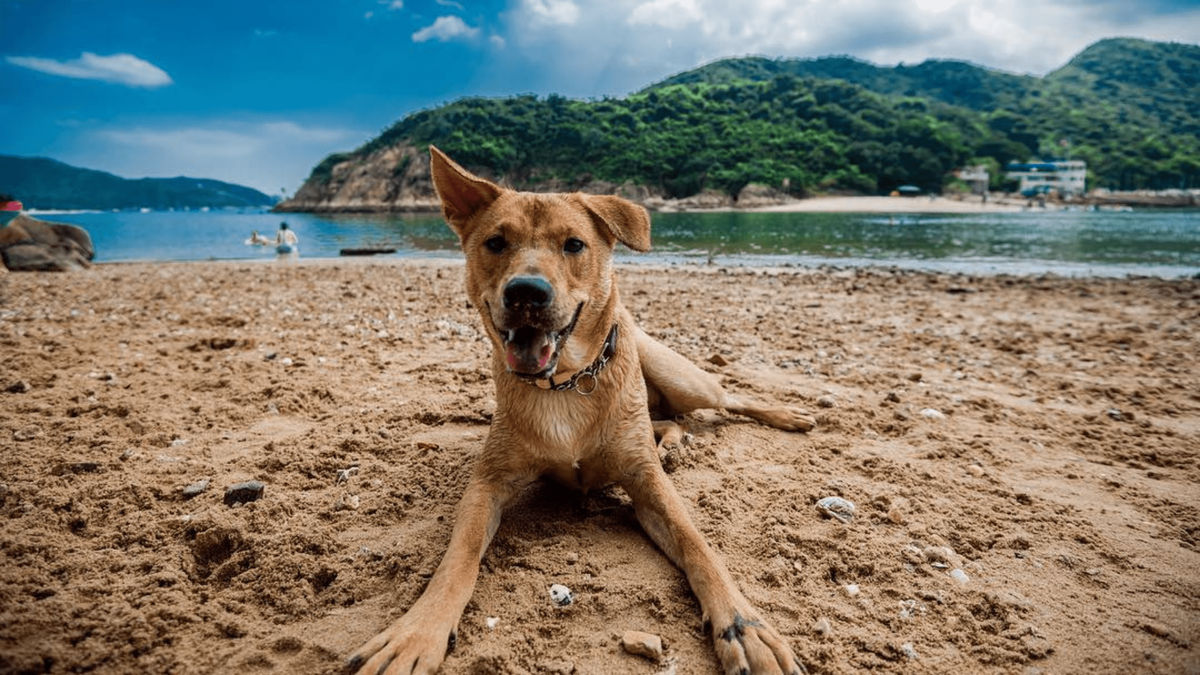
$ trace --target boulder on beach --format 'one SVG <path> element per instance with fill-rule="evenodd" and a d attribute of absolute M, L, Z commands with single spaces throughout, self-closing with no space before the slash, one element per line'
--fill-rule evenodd
<path fill-rule="evenodd" d="M 88 267 L 94 256 L 93 244 L 87 231 L 75 225 L 43 221 L 21 213 L 0 230 L 0 259 L 7 270 L 18 271 L 66 271 Z"/>

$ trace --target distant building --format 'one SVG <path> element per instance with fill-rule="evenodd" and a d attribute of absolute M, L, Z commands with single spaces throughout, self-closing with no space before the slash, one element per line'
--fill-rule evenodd
<path fill-rule="evenodd" d="M 1018 190 L 1024 195 L 1044 194 L 1054 191 L 1063 196 L 1083 194 L 1085 190 L 1086 164 L 1083 160 L 1053 160 L 1022 163 L 1012 162 L 1006 166 L 1006 176 L 1010 179 L 1018 179 L 1020 182 Z"/>
<path fill-rule="evenodd" d="M 969 186 L 972 194 L 981 195 L 987 193 L 990 180 L 990 173 L 985 165 L 975 165 L 962 168 L 955 172 L 955 175 Z"/>

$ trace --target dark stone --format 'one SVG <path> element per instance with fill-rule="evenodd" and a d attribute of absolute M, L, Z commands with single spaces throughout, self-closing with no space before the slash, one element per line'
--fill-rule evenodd
<path fill-rule="evenodd" d="M 88 267 L 94 256 L 94 249 L 89 234 L 80 227 L 68 224 L 48 222 L 32 218 L 22 213 L 0 230 L 0 258 L 7 269 L 14 271 L 66 271 Z"/>
<path fill-rule="evenodd" d="M 10 384 L 6 389 L 7 392 L 16 394 L 23 393 L 27 393 L 32 388 L 27 381 L 19 380 Z"/>
<path fill-rule="evenodd" d="M 61 476 L 68 474 L 95 473 L 103 471 L 103 464 L 93 461 L 81 461 L 79 462 L 71 462 L 61 463 L 54 467 L 53 474 Z"/>
<path fill-rule="evenodd" d="M 245 503 L 255 501 L 261 498 L 265 489 L 265 485 L 258 481 L 248 481 L 227 487 L 224 496 L 224 503 L 227 505 L 232 505 L 236 503 Z"/>

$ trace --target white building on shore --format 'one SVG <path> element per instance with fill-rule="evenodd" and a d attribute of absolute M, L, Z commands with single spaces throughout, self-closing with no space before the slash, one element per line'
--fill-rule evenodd
<path fill-rule="evenodd" d="M 990 173 L 986 165 L 980 165 L 966 166 L 956 171 L 955 175 L 970 187 L 972 194 L 978 195 L 982 195 L 987 193 L 990 181 Z"/>
<path fill-rule="evenodd" d="M 1063 196 L 1080 195 L 1085 192 L 1086 172 L 1086 163 L 1081 160 L 1052 160 L 1050 161 L 1035 161 L 1023 163 L 1011 162 L 1006 166 L 1006 177 L 1020 180 L 1019 191 L 1024 195 L 1044 194 L 1054 191 Z"/>

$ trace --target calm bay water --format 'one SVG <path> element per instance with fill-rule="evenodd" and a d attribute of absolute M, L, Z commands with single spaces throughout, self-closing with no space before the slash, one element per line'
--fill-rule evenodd
<path fill-rule="evenodd" d="M 1125 212 L 1036 212 L 953 215 L 940 214 L 752 213 L 741 212 L 653 214 L 654 252 L 647 254 L 617 253 L 620 261 L 657 263 L 690 262 L 742 265 L 893 265 L 908 268 L 986 274 L 1006 273 L 1116 276 L 1138 274 L 1170 277 L 1200 273 L 1200 211 L 1145 211 Z M 396 256 L 453 257 L 460 255 L 456 239 L 437 215 L 335 215 L 283 214 L 248 211 L 45 213 L 38 217 L 86 227 L 95 242 L 97 262 L 234 259 L 274 259 L 274 249 L 244 244 L 253 229 L 272 238 L 283 219 L 300 237 L 301 257 L 337 257 L 341 248 L 385 246 L 398 248 Z"/>

